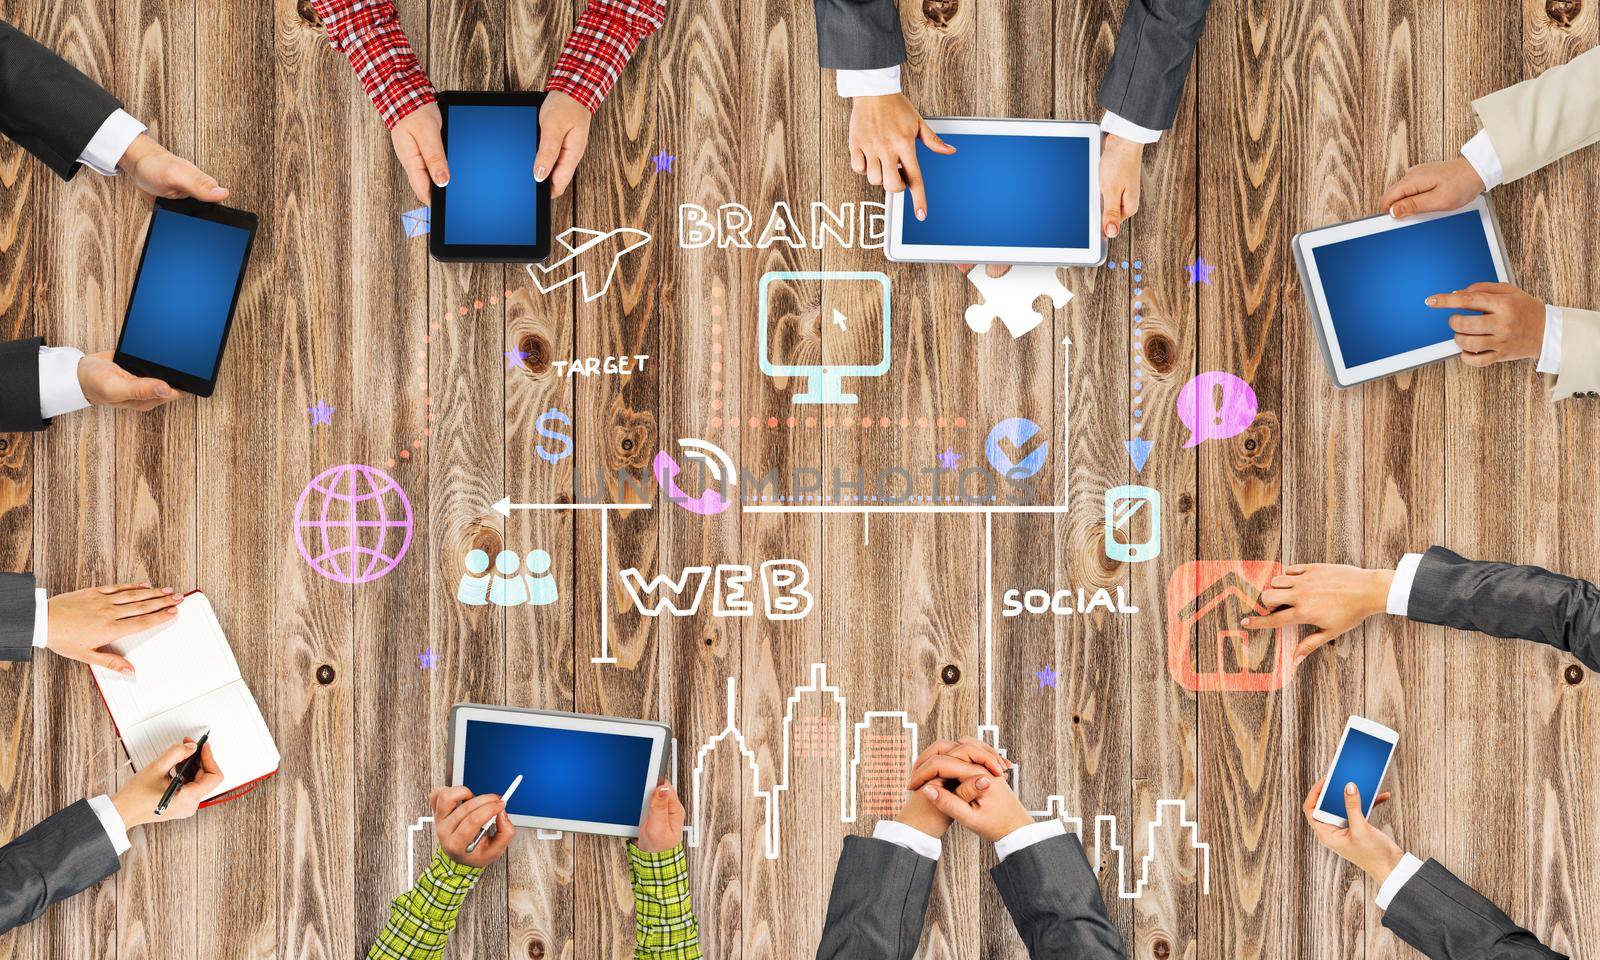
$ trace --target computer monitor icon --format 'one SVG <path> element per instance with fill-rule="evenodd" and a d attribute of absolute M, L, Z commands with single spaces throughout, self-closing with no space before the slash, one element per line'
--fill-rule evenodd
<path fill-rule="evenodd" d="M 889 370 L 891 357 L 890 335 L 891 311 L 889 278 L 881 272 L 823 271 L 774 271 L 764 274 L 759 283 L 759 304 L 758 353 L 761 372 L 769 376 L 796 376 L 808 378 L 805 389 L 791 397 L 795 404 L 857 404 L 858 396 L 844 391 L 842 381 L 846 377 L 878 377 Z M 814 362 L 801 363 L 790 357 L 781 361 L 771 355 L 774 284 L 822 283 L 821 302 L 824 348 Z M 870 321 L 874 307 L 881 316 L 881 348 L 871 342 L 878 326 Z M 831 328 L 837 328 L 842 352 L 834 356 L 826 341 L 835 334 Z M 841 288 L 840 283 L 876 285 L 870 290 Z"/>

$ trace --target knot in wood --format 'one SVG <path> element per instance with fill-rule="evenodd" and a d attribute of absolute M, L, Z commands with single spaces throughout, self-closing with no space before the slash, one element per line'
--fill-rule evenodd
<path fill-rule="evenodd" d="M 332 683 L 336 677 L 336 673 L 333 667 L 328 664 L 320 664 L 315 671 L 315 678 L 320 685 L 326 686 Z"/>
<path fill-rule="evenodd" d="M 1164 938 L 1157 937 L 1152 943 L 1152 956 L 1158 960 L 1167 960 L 1171 952 L 1171 948 L 1169 942 Z"/>
<path fill-rule="evenodd" d="M 1548 17 L 1557 27 L 1570 28 L 1580 15 L 1583 7 L 1582 0 L 1546 0 L 1545 9 Z"/>
<path fill-rule="evenodd" d="M 1583 669 L 1575 664 L 1567 666 L 1564 671 L 1564 678 L 1569 685 L 1576 685 L 1582 682 L 1584 675 Z"/>
<path fill-rule="evenodd" d="M 1163 374 L 1171 371 L 1175 358 L 1176 352 L 1175 345 L 1171 339 L 1165 335 L 1157 333 L 1149 335 L 1144 339 L 1143 350 L 1146 361 L 1154 372 Z"/>
<path fill-rule="evenodd" d="M 535 333 L 526 333 L 519 340 L 517 346 L 524 356 L 524 361 L 529 370 L 537 376 L 549 372 L 553 353 L 547 338 Z"/>
<path fill-rule="evenodd" d="M 938 28 L 944 28 L 949 26 L 959 12 L 960 0 L 923 0 L 922 7 L 924 19 L 931 25 Z"/>
<path fill-rule="evenodd" d="M 960 669 L 955 664 L 945 664 L 940 672 L 940 678 L 943 683 L 947 685 L 953 685 L 959 682 L 961 675 Z"/>

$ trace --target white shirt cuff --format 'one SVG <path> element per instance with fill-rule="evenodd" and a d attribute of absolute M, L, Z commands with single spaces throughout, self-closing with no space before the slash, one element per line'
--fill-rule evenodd
<path fill-rule="evenodd" d="M 36 588 L 35 592 L 36 606 L 32 642 L 32 646 L 36 648 L 43 648 L 47 646 L 47 631 L 48 597 L 47 591 L 42 588 Z"/>
<path fill-rule="evenodd" d="M 836 70 L 836 88 L 839 96 L 849 98 L 859 96 L 879 96 L 895 94 L 902 92 L 900 64 L 889 67 L 860 70 Z"/>
<path fill-rule="evenodd" d="M 1553 305 L 1545 305 L 1545 326 L 1541 351 L 1536 368 L 1536 372 L 1548 374 L 1560 374 L 1564 314 L 1561 308 Z"/>
<path fill-rule="evenodd" d="M 1461 148 L 1461 153 L 1468 161 L 1483 181 L 1486 190 L 1492 189 L 1502 183 L 1504 179 L 1501 161 L 1486 129 L 1482 129 Z"/>
<path fill-rule="evenodd" d="M 908 849 L 921 856 L 936 861 L 940 858 L 942 847 L 940 840 L 930 836 L 906 824 L 892 820 L 879 820 L 875 827 L 872 837 Z"/>
<path fill-rule="evenodd" d="M 1114 113 L 1106 111 L 1100 124 L 1101 132 L 1115 135 L 1127 140 L 1143 144 L 1151 144 L 1159 140 L 1162 131 L 1149 129 L 1134 123 Z"/>
<path fill-rule="evenodd" d="M 1404 555 L 1397 565 L 1386 602 L 1386 610 L 1388 614 L 1401 617 L 1408 616 L 1409 598 L 1422 555 L 1417 553 L 1409 553 Z"/>
<path fill-rule="evenodd" d="M 117 164 L 137 136 L 147 130 L 146 126 L 119 108 L 106 119 L 80 155 L 77 161 L 104 176 L 117 176 Z"/>
<path fill-rule="evenodd" d="M 113 845 L 115 853 L 119 856 L 132 847 L 126 831 L 126 827 L 112 800 L 105 795 L 99 795 L 87 801 L 104 828 Z"/>
<path fill-rule="evenodd" d="M 83 392 L 77 373 L 78 362 L 85 356 L 81 350 L 71 347 L 41 347 L 39 353 L 40 417 L 45 420 L 89 406 L 89 402 Z"/>
<path fill-rule="evenodd" d="M 1007 856 L 1024 848 L 1052 837 L 1064 835 L 1066 831 L 1064 823 L 1058 818 L 1052 817 L 1017 829 L 996 841 L 994 847 L 997 862 L 1003 862 Z"/>
<path fill-rule="evenodd" d="M 1402 859 L 1382 884 L 1375 898 L 1375 904 L 1381 909 L 1387 910 L 1390 902 L 1423 865 L 1423 861 L 1406 852 Z"/>

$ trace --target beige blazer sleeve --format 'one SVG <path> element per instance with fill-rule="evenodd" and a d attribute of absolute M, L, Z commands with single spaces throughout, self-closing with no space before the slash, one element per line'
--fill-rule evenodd
<path fill-rule="evenodd" d="M 1552 402 L 1575 396 L 1595 396 L 1600 390 L 1600 312 L 1563 307 L 1560 372 L 1548 378 L 1550 389 L 1549 397 Z"/>
<path fill-rule="evenodd" d="M 1480 98 L 1471 104 L 1497 152 L 1506 182 L 1520 178 L 1576 150 L 1600 140 L 1600 47 L 1596 47 L 1534 78 Z"/>

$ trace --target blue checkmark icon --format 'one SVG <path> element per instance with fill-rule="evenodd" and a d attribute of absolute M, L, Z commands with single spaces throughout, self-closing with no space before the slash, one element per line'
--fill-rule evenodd
<path fill-rule="evenodd" d="M 1023 448 L 1028 442 L 1041 433 L 1041 426 L 1026 418 L 1009 418 L 998 423 L 990 432 L 985 445 L 986 456 L 990 464 L 1001 476 L 1014 480 L 1026 479 L 1041 471 L 1048 456 L 1049 446 L 1048 441 L 1041 441 L 1035 449 L 1023 456 Z"/>

